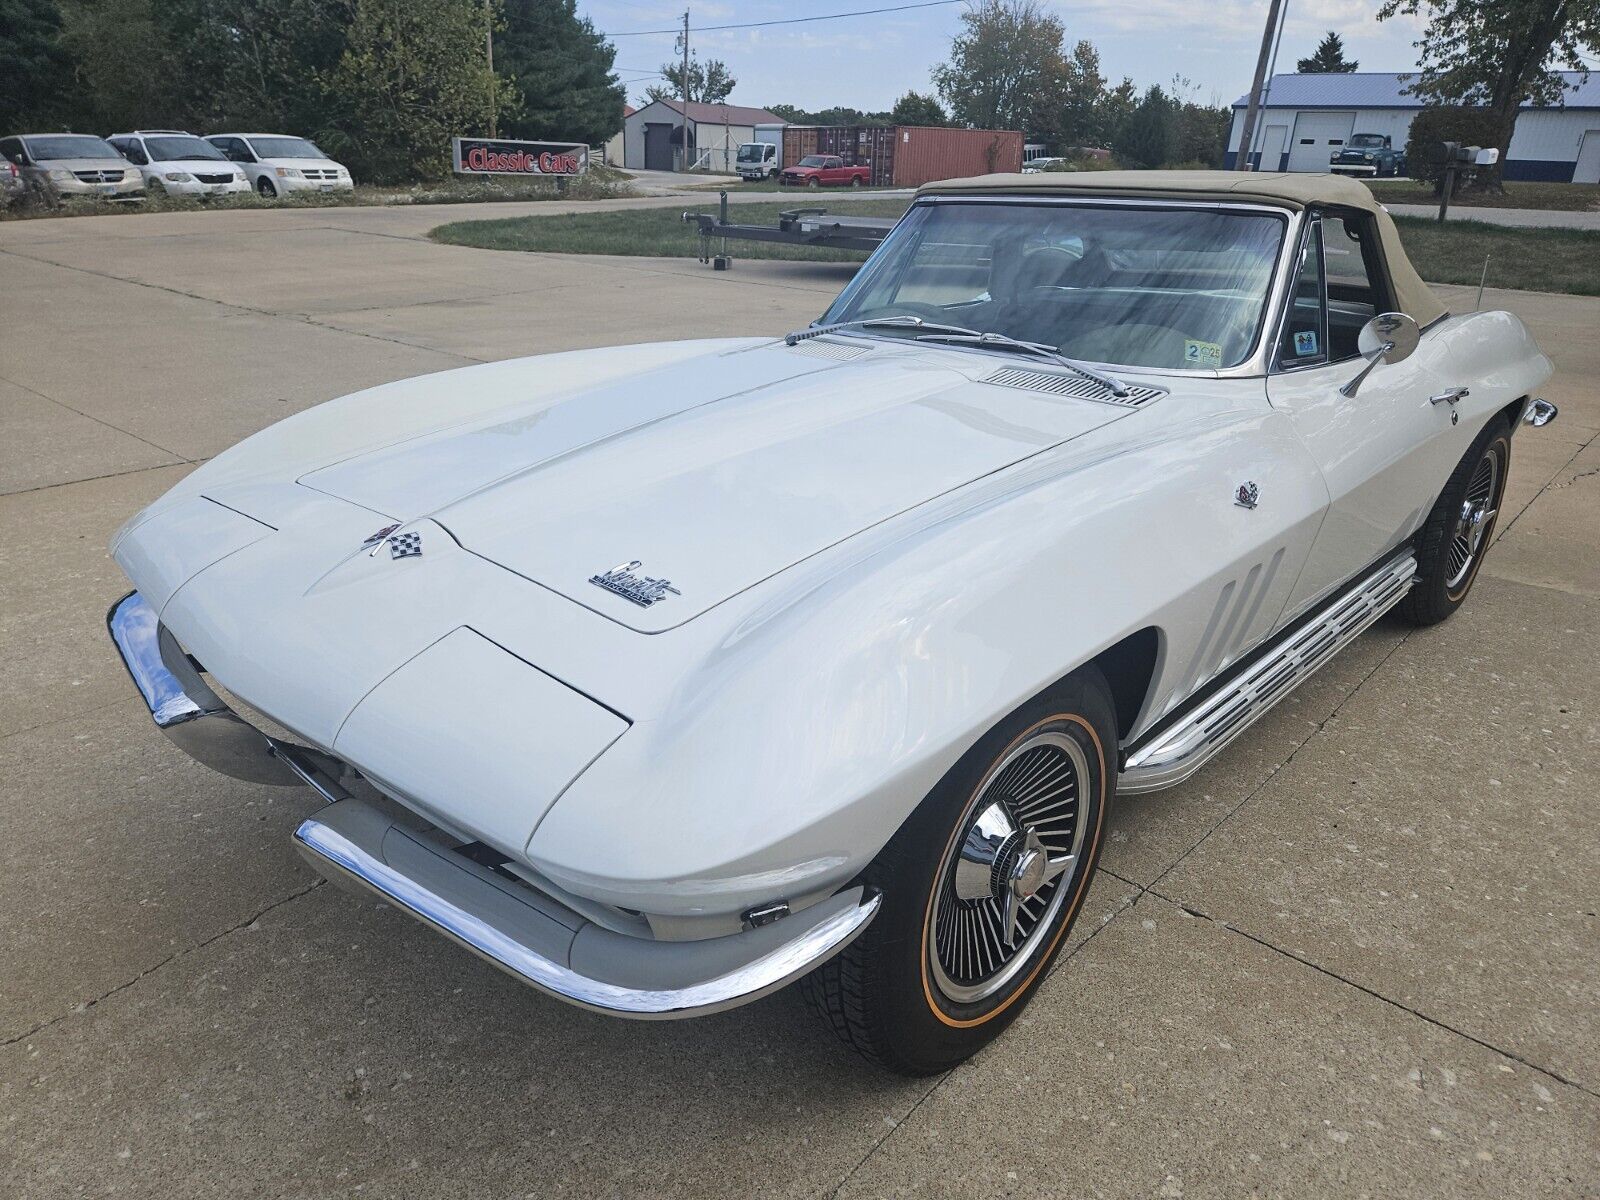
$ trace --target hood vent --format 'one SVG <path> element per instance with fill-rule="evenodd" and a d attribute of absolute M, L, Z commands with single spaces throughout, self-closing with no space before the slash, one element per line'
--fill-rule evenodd
<path fill-rule="evenodd" d="M 805 354 L 815 357 L 838 360 L 851 360 L 871 352 L 872 348 L 819 339 L 810 339 L 798 343 L 790 348 L 794 353 Z"/>
<path fill-rule="evenodd" d="M 1044 392 L 1054 395 L 1090 400 L 1130 407 L 1138 407 L 1166 393 L 1165 389 L 1130 385 L 1127 396 L 1116 396 L 1110 389 L 1091 379 L 1073 374 L 1060 374 L 1024 368 L 1006 367 L 998 370 L 982 381 L 992 385 Z"/>

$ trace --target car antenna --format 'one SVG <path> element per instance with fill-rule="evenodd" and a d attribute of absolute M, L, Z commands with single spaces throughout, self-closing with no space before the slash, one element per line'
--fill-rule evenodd
<path fill-rule="evenodd" d="M 1474 311 L 1481 311 L 1482 300 L 1490 258 L 1490 254 L 1486 253 L 1483 267 Z"/>

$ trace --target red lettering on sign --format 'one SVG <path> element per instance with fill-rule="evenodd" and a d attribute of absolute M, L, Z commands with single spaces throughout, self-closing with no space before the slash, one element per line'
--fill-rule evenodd
<path fill-rule="evenodd" d="M 523 151 L 503 153 L 493 151 L 483 146 L 473 146 L 465 156 L 465 168 L 474 171 L 497 173 L 531 173 L 569 175 L 581 171 L 582 162 L 578 154 L 571 152 L 541 152 L 536 155 Z"/>

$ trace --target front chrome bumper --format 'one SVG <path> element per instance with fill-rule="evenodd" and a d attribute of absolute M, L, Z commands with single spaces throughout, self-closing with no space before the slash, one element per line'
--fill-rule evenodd
<path fill-rule="evenodd" d="M 107 614 L 109 633 L 159 729 L 190 757 L 224 774 L 262 784 L 306 784 L 330 803 L 294 833 L 295 846 L 320 874 L 371 892 L 540 991 L 589 1010 L 638 1019 L 683 1018 L 732 1008 L 776 991 L 826 961 L 854 940 L 877 915 L 882 897 L 857 886 L 760 928 L 702 941 L 663 942 L 608 930 L 523 882 L 457 852 L 451 840 L 419 819 L 401 820 L 345 789 L 358 787 L 349 768 L 329 755 L 270 736 L 240 717 L 203 681 L 201 671 L 136 591 L 119 600 Z"/>

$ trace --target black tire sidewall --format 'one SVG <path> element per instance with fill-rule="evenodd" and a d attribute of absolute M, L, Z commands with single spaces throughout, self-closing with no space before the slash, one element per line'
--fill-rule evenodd
<path fill-rule="evenodd" d="M 1092 880 L 1104 832 L 1116 771 L 1116 727 L 1109 691 L 1097 670 L 1080 671 L 1001 721 L 945 775 L 874 864 L 884 898 L 881 911 L 863 940 L 868 959 L 869 986 L 877 993 L 883 1054 L 889 1066 L 907 1073 L 926 1074 L 945 1070 L 965 1059 L 1003 1032 L 1030 1001 L 1066 942 Z M 976 790 L 992 767 L 1017 740 L 1053 720 L 1080 742 L 1091 770 L 1079 816 L 1090 823 L 1077 875 L 1048 935 L 1049 944 L 1022 978 L 981 1005 L 957 1007 L 935 993 L 925 962 L 925 930 L 946 850 Z"/>
<path fill-rule="evenodd" d="M 1418 539 L 1418 579 L 1404 605 L 1405 614 L 1418 623 L 1434 623 L 1451 615 L 1467 598 L 1489 550 L 1498 520 L 1497 515 L 1486 532 L 1467 578 L 1453 591 L 1447 586 L 1449 575 L 1449 549 L 1461 504 L 1474 472 L 1485 454 L 1494 451 L 1500 458 L 1495 508 L 1501 507 L 1510 464 L 1510 428 L 1503 418 L 1496 417 L 1479 434 L 1450 477 Z"/>

